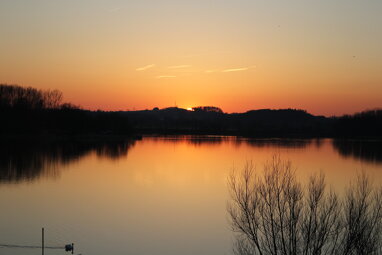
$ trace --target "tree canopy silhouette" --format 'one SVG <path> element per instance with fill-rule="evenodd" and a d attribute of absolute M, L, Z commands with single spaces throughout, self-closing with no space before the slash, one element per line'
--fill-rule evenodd
<path fill-rule="evenodd" d="M 29 87 L 24 87 L 13 85 L 0 84 L 0 134 L 31 135 L 41 134 L 56 135 L 96 134 L 116 134 L 131 135 L 132 129 L 128 117 L 116 112 L 93 111 L 85 110 L 70 103 L 63 103 L 63 93 L 57 90 L 41 90 Z"/>
<path fill-rule="evenodd" d="M 40 90 L 30 87 L 25 88 L 17 85 L 12 85 L 0 84 L 0 108 L 11 109 L 22 109 L 26 110 L 47 109 L 56 109 L 60 107 L 62 100 L 63 96 L 61 91 L 57 90 Z"/>
<path fill-rule="evenodd" d="M 240 255 L 261 254 L 272 254 L 289 255 L 310 254 L 314 255 L 329 254 L 341 255 L 350 254 L 381 254 L 382 236 L 382 187 L 375 188 L 364 173 L 360 174 L 354 183 L 349 186 L 342 200 L 335 192 L 326 190 L 325 178 L 322 174 L 311 177 L 307 186 L 303 186 L 297 179 L 290 162 L 281 160 L 279 156 L 275 156 L 265 165 L 261 176 L 257 176 L 252 163 L 247 163 L 242 172 L 238 174 L 232 173 L 229 179 L 229 188 L 232 199 L 228 207 L 232 228 L 236 232 L 235 253 Z"/>
<path fill-rule="evenodd" d="M 210 112 L 223 113 L 222 109 L 218 108 L 220 107 L 208 106 L 200 106 L 196 107 L 193 107 L 192 110 L 196 112 Z"/>

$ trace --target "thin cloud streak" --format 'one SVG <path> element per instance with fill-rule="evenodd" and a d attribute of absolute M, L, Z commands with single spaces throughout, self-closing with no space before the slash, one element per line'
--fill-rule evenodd
<path fill-rule="evenodd" d="M 171 69 L 175 69 L 188 68 L 192 66 L 190 65 L 179 65 L 175 66 L 170 66 L 167 68 Z"/>
<path fill-rule="evenodd" d="M 176 78 L 176 76 L 168 75 L 163 75 L 155 77 L 158 79 L 169 78 Z"/>
<path fill-rule="evenodd" d="M 248 66 L 250 67 L 235 68 L 230 69 L 222 70 L 223 73 L 230 72 L 246 71 L 250 69 L 255 68 L 255 66 Z"/>
<path fill-rule="evenodd" d="M 142 67 L 136 69 L 136 71 L 144 71 L 149 69 L 155 67 L 155 64 L 152 64 Z"/>
<path fill-rule="evenodd" d="M 235 68 L 233 69 L 228 69 L 221 71 L 224 73 L 228 72 L 232 72 L 245 71 L 249 69 L 250 68 Z"/>

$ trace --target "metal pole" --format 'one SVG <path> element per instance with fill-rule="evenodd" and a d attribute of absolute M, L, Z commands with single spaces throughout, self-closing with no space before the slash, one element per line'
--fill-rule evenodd
<path fill-rule="evenodd" d="M 72 254 L 74 254 L 74 243 L 72 243 Z"/>
<path fill-rule="evenodd" d="M 42 228 L 42 255 L 44 255 L 44 228 Z"/>

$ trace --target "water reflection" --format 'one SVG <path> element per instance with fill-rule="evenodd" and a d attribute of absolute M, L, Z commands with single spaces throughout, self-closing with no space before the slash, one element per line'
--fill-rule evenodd
<path fill-rule="evenodd" d="M 185 142 L 189 144 L 197 146 L 214 145 L 220 145 L 224 143 L 231 143 L 235 145 L 239 145 L 243 144 L 258 148 L 265 147 L 295 148 L 304 148 L 314 143 L 316 147 L 320 147 L 322 144 L 322 140 L 318 139 L 255 139 L 238 137 L 228 136 L 211 136 L 189 135 L 182 136 L 169 136 L 149 137 L 153 140 L 159 142 L 165 142 L 174 143 Z"/>
<path fill-rule="evenodd" d="M 300 148 L 304 148 L 313 144 L 314 139 L 249 139 L 244 142 L 251 146 L 259 148 L 266 147 L 270 147 L 289 148 L 296 148 L 294 149 Z M 320 146 L 321 144 L 322 143 L 317 143 L 315 144 Z M 238 143 L 242 142 L 240 140 L 236 142 Z"/>
<path fill-rule="evenodd" d="M 20 142 L 0 144 L 0 183 L 16 183 L 24 181 L 30 182 L 44 176 L 54 178 L 59 176 L 58 166 L 62 166 L 74 162 L 91 153 L 95 153 L 98 157 L 102 157 L 114 160 L 126 156 L 130 148 L 134 146 L 135 140 L 124 140 L 122 141 L 109 141 L 105 142 L 93 141 L 75 141 L 37 143 L 35 142 Z"/>
<path fill-rule="evenodd" d="M 155 142 L 162 143 L 162 142 L 169 143 L 181 143 L 185 142 L 188 144 L 196 146 L 209 145 L 219 145 L 226 142 L 230 142 L 235 140 L 236 138 L 235 137 L 223 136 L 212 136 L 190 135 L 178 135 L 176 136 L 150 136 L 149 139 Z"/>
<path fill-rule="evenodd" d="M 373 163 L 382 163 L 382 141 L 371 141 L 349 140 L 333 140 L 333 147 L 338 151 L 340 155 L 346 158 L 355 158 L 366 162 Z"/>
<path fill-rule="evenodd" d="M 276 152 L 293 163 L 298 179 L 305 184 L 309 176 L 322 170 L 326 175 L 328 188 L 332 189 L 340 194 L 356 174 L 358 169 L 364 168 L 373 180 L 380 185 L 382 181 L 382 164 L 365 164 L 351 156 L 345 158 L 340 155 L 330 139 L 317 140 L 291 139 L 250 139 L 230 137 L 143 137 L 141 141 L 113 142 L 73 142 L 50 144 L 37 143 L 4 145 L 0 147 L 0 203 L 2 203 L 0 240 L 4 243 L 15 244 L 39 244 L 40 238 L 39 228 L 46 227 L 50 241 L 46 243 L 53 246 L 59 243 L 54 240 L 69 240 L 62 243 L 76 242 L 77 253 L 98 255 L 111 254 L 127 254 L 208 255 L 231 254 L 231 245 L 232 235 L 227 222 L 226 208 L 229 197 L 227 186 L 227 178 L 232 167 L 239 167 L 248 160 L 253 161 L 260 174 L 263 164 Z M 5 254 L 25 255 L 22 251 L 7 252 Z M 6 183 L 18 183 L 10 185 Z"/>
<path fill-rule="evenodd" d="M 0 143 L 0 183 L 15 183 L 25 181 L 29 182 L 37 179 L 43 176 L 54 178 L 59 176 L 59 166 L 63 166 L 76 161 L 89 154 L 93 153 L 99 157 L 105 158 L 111 160 L 116 160 L 127 155 L 128 151 L 135 145 L 135 140 L 126 140 L 122 141 L 71 141 L 50 143 L 46 142 L 27 142 L 5 143 Z M 250 139 L 237 137 L 221 136 L 171 136 L 149 137 L 144 138 L 156 143 L 185 143 L 196 147 L 209 146 L 217 146 L 229 144 L 236 146 L 244 145 L 255 148 L 277 148 L 306 149 L 310 147 L 320 148 L 323 144 L 323 140 L 317 139 Z M 366 162 L 378 164 L 382 163 L 382 141 L 374 141 L 339 140 L 332 140 L 331 145 L 343 158 L 355 158 Z"/>

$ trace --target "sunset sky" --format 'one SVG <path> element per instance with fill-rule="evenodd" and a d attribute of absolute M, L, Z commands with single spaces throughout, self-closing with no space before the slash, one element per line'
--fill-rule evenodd
<path fill-rule="evenodd" d="M 63 92 L 65 100 L 89 109 L 118 110 L 150 109 L 154 107 L 167 107 L 176 105 L 183 108 L 201 105 L 211 105 L 220 107 L 226 112 L 239 112 L 261 108 L 302 108 L 314 114 L 330 116 L 356 112 L 382 106 L 382 0 L 323 0 L 317 1 L 295 0 L 123 0 L 0 0 L 0 83 L 15 84 L 43 89 L 58 89 Z"/>

